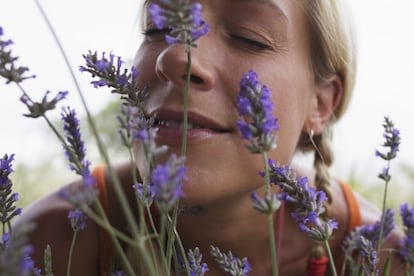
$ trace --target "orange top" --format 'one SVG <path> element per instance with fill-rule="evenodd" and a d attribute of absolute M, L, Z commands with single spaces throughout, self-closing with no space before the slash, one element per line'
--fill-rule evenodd
<path fill-rule="evenodd" d="M 97 230 L 98 237 L 100 241 L 99 244 L 99 253 L 100 251 L 99 260 L 99 275 L 108 275 L 109 272 L 112 272 L 113 268 L 112 269 L 114 259 L 113 258 L 114 254 L 113 253 L 112 243 L 108 234 L 107 231 L 100 227 L 98 227 Z M 109 205 L 105 177 L 105 165 L 100 165 L 102 166 L 95 167 L 92 172 L 93 177 L 96 179 L 96 187 L 98 194 L 98 198 L 106 214 L 108 214 L 109 210 Z"/>
<path fill-rule="evenodd" d="M 339 181 L 345 200 L 346 201 L 349 212 L 349 221 L 348 226 L 347 233 L 350 233 L 352 229 L 362 224 L 362 220 L 360 210 L 360 208 L 357 200 L 350 185 L 344 182 L 340 181 Z"/>
<path fill-rule="evenodd" d="M 99 257 L 99 275 L 107 275 L 108 272 L 112 272 L 112 267 L 114 259 L 112 243 L 108 234 L 104 229 L 98 227 L 98 234 L 100 241 L 100 251 L 101 253 Z M 344 182 L 339 181 L 349 212 L 349 221 L 347 229 L 347 233 L 350 233 L 352 229 L 362 224 L 361 215 L 359 205 L 350 185 Z M 92 172 L 92 174 L 96 180 L 96 186 L 98 193 L 98 197 L 101 204 L 107 214 L 109 210 L 109 205 L 105 177 L 105 166 L 102 165 L 95 168 Z"/>

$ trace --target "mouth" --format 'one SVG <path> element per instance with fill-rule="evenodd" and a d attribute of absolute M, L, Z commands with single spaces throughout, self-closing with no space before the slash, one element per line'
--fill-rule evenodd
<path fill-rule="evenodd" d="M 182 130 L 184 127 L 184 121 L 182 120 L 164 119 L 160 119 L 156 117 L 154 119 L 154 126 L 157 127 L 162 127 Z M 223 128 L 217 127 L 209 127 L 205 125 L 198 123 L 194 122 L 189 119 L 187 123 L 187 128 L 189 131 L 194 130 L 199 130 L 206 129 L 210 130 L 214 132 L 222 133 L 229 132 L 229 130 Z"/>
<path fill-rule="evenodd" d="M 149 115 L 154 118 L 153 128 L 154 127 L 158 128 L 157 137 L 167 143 L 172 143 L 181 141 L 183 133 L 184 124 L 182 111 L 167 110 L 163 109 L 164 110 L 158 110 Z M 187 136 L 189 142 L 202 139 L 212 138 L 222 134 L 231 132 L 231 129 L 220 123 L 218 121 L 195 112 L 188 112 L 187 129 Z"/>

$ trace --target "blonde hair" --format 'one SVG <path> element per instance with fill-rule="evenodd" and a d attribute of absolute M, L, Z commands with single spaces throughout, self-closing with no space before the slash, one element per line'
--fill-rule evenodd
<path fill-rule="evenodd" d="M 354 30 L 350 12 L 344 1 L 338 0 L 302 0 L 302 5 L 309 24 L 311 36 L 311 64 L 316 83 L 325 83 L 332 79 L 333 76 L 338 75 L 341 79 L 343 83 L 343 97 L 338 107 L 334 112 L 336 120 L 342 116 L 348 107 L 353 91 L 355 82 L 356 64 L 356 58 Z"/>
<path fill-rule="evenodd" d="M 356 62 L 355 43 L 353 29 L 349 12 L 343 0 L 300 0 L 299 3 L 302 7 L 309 25 L 311 49 L 310 50 L 311 66 L 315 79 L 315 83 L 320 84 L 329 82 L 334 76 L 338 76 L 341 80 L 343 85 L 343 93 L 342 98 L 336 110 L 333 111 L 328 125 L 322 133 L 313 137 L 309 134 L 303 133 L 299 145 L 299 150 L 306 151 L 314 150 L 315 186 L 327 193 L 330 203 L 332 199 L 329 188 L 329 174 L 328 167 L 333 163 L 333 157 L 330 146 L 331 134 L 330 126 L 343 115 L 349 104 L 352 94 L 355 82 Z"/>
<path fill-rule="evenodd" d="M 320 134 L 313 136 L 310 134 L 303 133 L 298 147 L 303 151 L 314 150 L 314 159 L 313 164 L 315 171 L 315 176 L 314 180 L 316 188 L 325 192 L 328 197 L 328 203 L 332 203 L 332 195 L 330 189 L 330 181 L 329 168 L 333 162 L 333 155 L 330 144 L 331 138 L 331 125 L 339 119 L 345 112 L 349 104 L 353 92 L 356 74 L 356 62 L 355 41 L 352 20 L 343 0 L 304 0 L 300 1 L 308 21 L 311 41 L 311 68 L 313 72 L 316 84 L 323 84 L 329 82 L 335 75 L 341 79 L 343 87 L 343 93 L 342 98 L 337 108 L 333 112 L 330 118 L 328 126 Z M 317 257 L 324 254 L 323 246 L 319 243 L 312 242 L 312 256 Z M 323 216 L 327 219 L 328 213 L 328 204 L 326 204 L 326 211 Z"/>

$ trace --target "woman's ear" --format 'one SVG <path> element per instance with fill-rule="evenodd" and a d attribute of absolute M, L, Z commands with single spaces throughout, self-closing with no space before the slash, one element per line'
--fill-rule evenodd
<path fill-rule="evenodd" d="M 316 104 L 312 107 L 312 111 L 305 125 L 305 131 L 309 133 L 312 129 L 314 135 L 320 134 L 329 122 L 331 116 L 334 116 L 334 112 L 338 106 L 341 101 L 343 93 L 343 83 L 341 78 L 338 75 L 334 75 L 328 82 L 321 84 L 316 87 Z"/>

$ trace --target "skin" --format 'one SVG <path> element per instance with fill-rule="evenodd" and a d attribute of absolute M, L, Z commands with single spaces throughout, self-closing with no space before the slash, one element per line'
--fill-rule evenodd
<path fill-rule="evenodd" d="M 202 1 L 204 18 L 210 25 L 210 33 L 198 41 L 198 47 L 192 49 L 192 66 L 189 101 L 190 121 L 202 117 L 215 122 L 224 131 L 218 132 L 207 128 L 193 131 L 194 137 L 188 141 L 186 166 L 188 178 L 184 188 L 185 196 L 181 202 L 185 206 L 202 206 L 204 211 L 201 215 L 181 215 L 177 227 L 185 247 L 190 248 L 199 247 L 210 270 L 209 275 L 221 275 L 219 269 L 207 253 L 209 244 L 217 246 L 223 251 L 231 250 L 237 256 L 247 256 L 253 268 L 252 275 L 271 275 L 271 269 L 266 218 L 252 208 L 250 193 L 256 191 L 263 195 L 263 179 L 256 174 L 263 169 L 263 157 L 248 153 L 236 127 L 237 111 L 235 100 L 241 76 L 251 68 L 258 73 L 260 82 L 265 83 L 272 91 L 272 96 L 280 126 L 277 149 L 270 152 L 269 157 L 283 164 L 289 164 L 294 156 L 301 133 L 312 128 L 316 135 L 327 125 L 331 114 L 341 100 L 342 84 L 340 78 L 335 76 L 328 83 L 316 84 L 311 71 L 309 35 L 304 14 L 295 1 L 285 0 L 261 1 L 238 1 L 209 0 Z M 166 45 L 163 38 L 164 32 L 155 32 L 145 38 L 135 57 L 135 64 L 140 72 L 139 81 L 148 85 L 151 93 L 146 105 L 146 113 L 164 118 L 182 112 L 182 100 L 185 77 L 186 56 L 182 45 Z M 34 259 L 38 264 L 42 263 L 43 251 L 47 242 L 60 253 L 53 256 L 55 275 L 65 275 L 66 264 L 72 233 L 66 214 L 73 207 L 54 193 L 33 204 L 18 220 L 16 226 L 34 219 L 38 226 L 30 238 L 35 247 Z M 304 275 L 310 250 L 310 242 L 307 236 L 299 231 L 297 225 L 289 216 L 293 206 L 287 205 L 284 213 L 280 213 L 284 221 L 281 230 L 281 255 L 279 259 L 281 275 Z M 73 260 L 72 275 L 96 275 L 99 250 L 94 222 L 89 221 L 87 229 L 80 233 Z M 340 223 L 330 242 L 333 254 L 338 257 L 341 253 L 340 244 L 344 237 L 348 223 L 348 213 L 342 192 L 337 182 L 332 181 L 333 202 L 329 215 Z M 119 229 L 127 229 L 112 187 L 109 182 L 108 191 L 111 209 L 108 214 L 113 225 Z M 363 223 L 372 223 L 379 219 L 379 211 L 364 199 L 357 197 L 361 207 Z M 131 191 L 131 182 L 128 165 L 123 165 L 116 168 L 130 203 L 134 201 Z M 170 137 L 174 130 L 164 128 L 164 133 L 157 138 L 169 146 L 169 153 L 180 153 L 181 144 Z M 142 176 L 146 177 L 146 162 L 139 144 L 136 148 L 137 167 Z M 398 248 L 399 233 L 395 232 L 383 247 Z M 145 15 L 145 29 L 152 29 L 150 19 Z M 399 260 L 394 260 L 394 276 L 400 266 Z M 76 189 L 82 184 L 78 182 L 69 184 L 70 189 Z M 302 171 L 298 173 L 312 177 L 312 172 Z"/>

